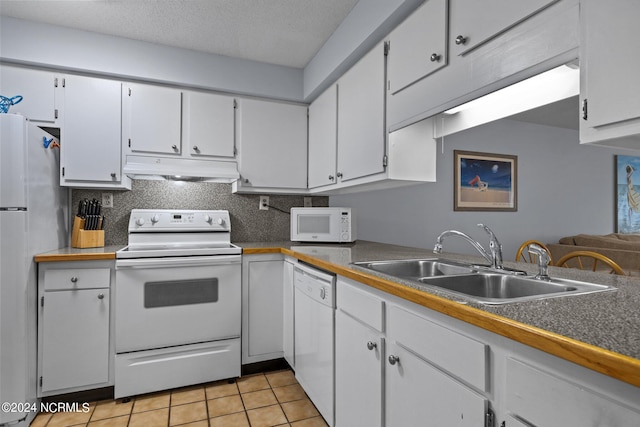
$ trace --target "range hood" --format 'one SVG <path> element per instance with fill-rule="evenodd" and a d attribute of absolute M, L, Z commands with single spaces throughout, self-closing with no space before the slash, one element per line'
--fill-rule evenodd
<path fill-rule="evenodd" d="M 125 160 L 125 164 L 123 168 L 123 173 L 133 179 L 159 180 L 166 179 L 173 180 L 196 181 L 224 183 L 231 183 L 239 179 L 239 174 L 235 160 L 224 161 L 220 160 L 208 160 L 143 156 L 128 155 Z"/>

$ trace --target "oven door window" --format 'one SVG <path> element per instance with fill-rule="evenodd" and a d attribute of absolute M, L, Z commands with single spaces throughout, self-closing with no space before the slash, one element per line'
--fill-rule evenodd
<path fill-rule="evenodd" d="M 149 308 L 168 307 L 217 302 L 219 293 L 218 278 L 205 278 L 203 279 L 160 281 L 148 282 L 144 284 L 144 308 Z"/>

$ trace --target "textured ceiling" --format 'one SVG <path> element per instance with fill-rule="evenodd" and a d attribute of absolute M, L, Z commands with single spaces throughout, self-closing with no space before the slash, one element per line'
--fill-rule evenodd
<path fill-rule="evenodd" d="M 304 68 L 359 0 L 86 0 L 66 1 L 0 0 L 0 15 L 57 25 L 205 52 L 299 68 Z"/>

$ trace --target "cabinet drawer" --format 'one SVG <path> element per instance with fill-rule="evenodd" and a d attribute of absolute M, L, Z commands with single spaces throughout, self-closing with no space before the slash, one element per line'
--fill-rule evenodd
<path fill-rule="evenodd" d="M 108 288 L 110 285 L 110 268 L 79 269 L 49 269 L 44 272 L 44 287 L 45 291 L 55 290 L 78 289 L 101 288 Z"/>
<path fill-rule="evenodd" d="M 400 345 L 412 351 L 430 363 L 435 365 L 479 390 L 487 391 L 488 346 L 480 342 L 460 334 L 395 306 L 390 305 L 387 311 L 388 319 L 388 336 L 393 338 Z"/>
<path fill-rule="evenodd" d="M 338 280 L 337 292 L 337 307 L 372 328 L 380 332 L 384 332 L 384 301 L 377 297 L 355 287 L 342 280 Z"/>
<path fill-rule="evenodd" d="M 507 411 L 528 423 L 538 426 L 561 426 L 565 427 L 602 426 L 635 426 L 640 425 L 640 413 L 594 391 L 533 367 L 513 358 L 507 358 Z"/>

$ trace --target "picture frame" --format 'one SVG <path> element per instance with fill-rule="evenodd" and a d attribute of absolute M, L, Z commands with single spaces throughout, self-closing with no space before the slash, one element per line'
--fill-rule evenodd
<path fill-rule="evenodd" d="M 623 155 L 615 155 L 615 192 L 616 220 L 615 229 L 617 233 L 628 234 L 640 233 L 640 157 Z"/>
<path fill-rule="evenodd" d="M 469 151 L 454 150 L 454 211 L 496 211 L 513 212 L 517 211 L 517 156 L 513 155 L 486 153 Z"/>

